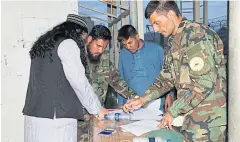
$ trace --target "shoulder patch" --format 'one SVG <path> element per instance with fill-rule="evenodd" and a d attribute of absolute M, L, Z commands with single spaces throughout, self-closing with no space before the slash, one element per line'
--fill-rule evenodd
<path fill-rule="evenodd" d="M 198 57 L 194 57 L 190 60 L 189 64 L 190 68 L 194 71 L 201 71 L 199 70 L 203 69 L 204 65 L 204 60 L 202 58 Z"/>

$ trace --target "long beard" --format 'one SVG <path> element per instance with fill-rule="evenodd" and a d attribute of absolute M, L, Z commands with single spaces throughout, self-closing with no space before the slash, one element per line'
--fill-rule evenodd
<path fill-rule="evenodd" d="M 100 59 L 102 54 L 97 55 L 99 56 L 94 56 L 91 52 L 88 44 L 87 46 L 87 50 L 88 58 L 91 63 L 96 64 L 100 63 Z"/>

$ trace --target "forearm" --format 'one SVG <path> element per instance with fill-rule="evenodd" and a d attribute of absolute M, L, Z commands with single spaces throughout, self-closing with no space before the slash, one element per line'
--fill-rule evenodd
<path fill-rule="evenodd" d="M 182 89 L 177 92 L 179 92 L 178 96 L 183 96 L 174 101 L 173 105 L 168 109 L 170 113 L 173 117 L 177 117 L 180 114 L 184 114 L 190 111 L 196 107 L 210 95 L 213 93 L 213 89 L 200 90 L 200 89 L 195 87 L 195 88 L 188 90 Z"/>

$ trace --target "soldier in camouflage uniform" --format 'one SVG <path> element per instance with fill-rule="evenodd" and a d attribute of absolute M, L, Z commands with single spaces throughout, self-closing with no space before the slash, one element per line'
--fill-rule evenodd
<path fill-rule="evenodd" d="M 128 88 L 127 83 L 123 80 L 120 78 L 120 74 L 111 62 L 109 58 L 105 52 L 104 54 L 105 46 L 105 45 L 101 47 L 98 47 L 98 52 L 100 53 L 98 56 L 94 57 L 94 56 L 90 54 L 89 50 L 99 45 L 97 41 L 102 39 L 105 34 L 100 34 L 97 31 L 100 26 L 96 25 L 89 34 L 86 45 L 86 62 L 82 63 L 86 66 L 85 69 L 85 73 L 87 77 L 89 82 L 93 88 L 95 93 L 97 94 L 100 101 L 102 105 L 103 106 L 106 99 L 107 89 L 108 91 L 108 86 L 111 86 L 116 92 L 120 94 L 124 97 L 127 98 L 131 98 L 135 96 L 136 94 L 132 89 Z M 88 134 L 89 126 L 89 115 L 87 111 L 83 108 L 84 110 L 84 121 L 79 121 L 78 126 L 78 142 L 87 142 L 89 138 Z"/>
<path fill-rule="evenodd" d="M 145 17 L 149 19 L 154 28 L 154 30 L 169 38 L 165 61 L 163 70 L 156 79 L 154 84 L 150 86 L 143 96 L 138 99 L 135 99 L 124 106 L 124 111 L 131 111 L 145 105 L 149 102 L 160 97 L 173 87 L 177 88 L 177 100 L 168 108 L 168 112 L 164 116 L 159 126 L 159 127 L 163 128 L 168 125 L 169 128 L 172 128 L 172 120 L 180 115 L 185 115 L 185 119 L 181 131 L 185 138 L 185 141 L 203 142 L 208 141 L 221 142 L 225 141 L 226 133 L 226 70 L 223 52 L 223 43 L 217 34 L 210 28 L 202 24 L 199 24 L 182 18 L 176 3 L 173 1 L 150 1 L 145 11 Z"/>

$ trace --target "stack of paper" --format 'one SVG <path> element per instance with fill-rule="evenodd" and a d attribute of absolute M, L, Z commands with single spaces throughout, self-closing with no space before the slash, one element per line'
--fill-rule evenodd
<path fill-rule="evenodd" d="M 146 108 L 142 108 L 139 110 L 133 112 L 131 118 L 133 120 L 160 120 L 162 119 L 162 115 L 163 113 L 160 109 L 159 111 L 160 105 L 161 100 L 160 99 L 156 99 L 158 100 L 153 101 L 149 104 L 148 105 Z"/>
<path fill-rule="evenodd" d="M 137 110 L 130 114 L 131 116 L 131 120 L 141 120 L 139 121 L 125 125 L 120 126 L 124 132 L 130 132 L 135 135 L 138 136 L 139 136 L 148 132 L 159 129 L 156 127 L 158 126 L 160 122 L 159 122 L 162 118 L 163 111 L 159 110 L 160 106 L 160 99 L 157 99 L 149 104 L 146 108 L 142 108 L 138 110 Z M 121 110 L 116 111 L 111 113 L 123 113 L 125 112 L 121 112 Z"/>
<path fill-rule="evenodd" d="M 159 129 L 157 127 L 159 123 L 158 121 L 152 120 L 142 120 L 140 121 L 139 121 L 125 125 L 119 126 L 123 129 L 122 130 L 126 132 L 126 131 L 130 132 L 135 135 L 138 136 L 139 136 L 146 133 L 151 131 Z"/>

